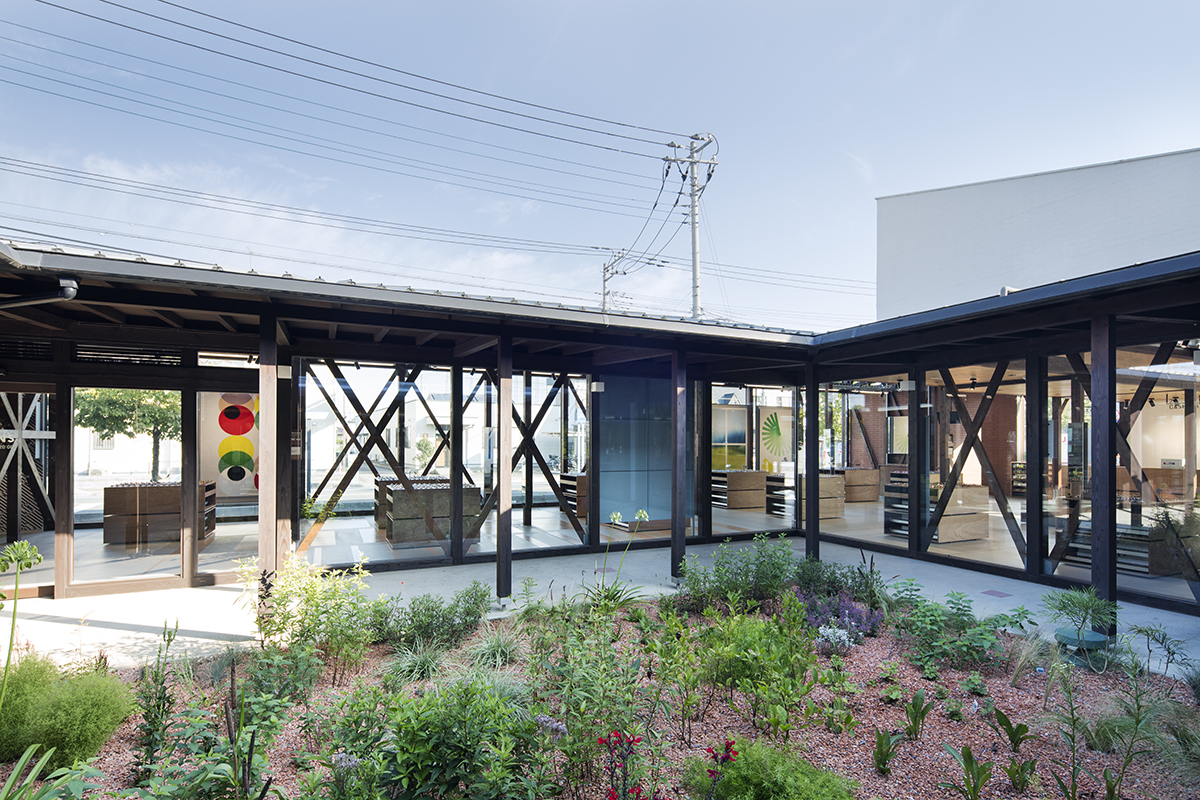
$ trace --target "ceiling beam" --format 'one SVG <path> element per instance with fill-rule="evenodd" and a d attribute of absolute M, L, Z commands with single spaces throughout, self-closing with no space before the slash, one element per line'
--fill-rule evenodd
<path fill-rule="evenodd" d="M 179 315 L 171 311 L 151 308 L 147 308 L 146 311 L 174 328 L 181 329 L 188 327 L 186 321 L 182 319 Z"/>
<path fill-rule="evenodd" d="M 592 357 L 593 366 L 604 366 L 660 358 L 672 355 L 671 351 L 663 350 L 639 348 L 616 348 Z"/>
<path fill-rule="evenodd" d="M 216 317 L 217 322 L 226 330 L 233 333 L 238 333 L 238 328 L 236 322 L 230 315 L 217 314 Z"/>
<path fill-rule="evenodd" d="M 427 331 L 417 334 L 414 338 L 414 344 L 417 346 L 424 346 L 438 336 L 441 331 Z"/>
<path fill-rule="evenodd" d="M 12 309 L 0 309 L 0 314 L 27 323 L 31 323 L 42 328 L 55 331 L 66 331 L 70 324 L 68 320 L 35 308 L 14 308 Z"/>
<path fill-rule="evenodd" d="M 382 341 L 390 332 L 392 328 L 386 327 L 380 327 L 373 336 L 374 342 L 378 343 Z"/>
<path fill-rule="evenodd" d="M 76 303 L 76 306 L 85 310 L 101 318 L 117 324 L 125 324 L 127 320 L 127 316 L 123 313 L 111 307 L 97 304 Z"/>
<path fill-rule="evenodd" d="M 464 358 L 492 347 L 499 341 L 499 338 L 494 336 L 476 336 L 455 345 L 453 354 L 455 358 Z"/>

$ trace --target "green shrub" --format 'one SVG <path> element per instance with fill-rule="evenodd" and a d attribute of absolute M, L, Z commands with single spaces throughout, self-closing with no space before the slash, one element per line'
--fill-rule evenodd
<path fill-rule="evenodd" d="M 714 555 L 712 569 L 700 566 L 697 558 L 691 556 L 684 564 L 683 583 L 676 598 L 677 608 L 698 612 L 719 602 L 736 604 L 740 601 L 762 601 L 776 596 L 792 581 L 796 563 L 789 543 L 781 535 L 777 540 L 762 534 L 755 537 L 751 547 L 735 548 L 727 542 L 720 545 Z"/>
<path fill-rule="evenodd" d="M 49 763 L 52 768 L 68 766 L 79 760 L 85 760 L 95 755 L 134 707 L 128 690 L 116 676 L 90 673 L 56 683 L 31 707 L 28 723 L 28 734 L 32 742 L 56 749 Z"/>
<path fill-rule="evenodd" d="M 448 605 L 440 596 L 428 594 L 415 597 L 407 607 L 401 610 L 400 622 L 394 643 L 412 645 L 419 641 L 449 647 L 455 647 L 477 630 L 491 604 L 491 590 L 480 581 L 473 581 L 470 586 L 456 593 Z"/>
<path fill-rule="evenodd" d="M 245 583 L 256 611 L 256 620 L 263 643 L 286 647 L 304 645 L 315 647 L 321 651 L 331 666 L 333 684 L 339 684 L 348 671 L 361 663 L 372 640 L 370 602 L 366 597 L 365 569 L 362 562 L 346 570 L 324 570 L 299 558 L 291 558 L 274 574 L 260 572 L 255 561 L 239 563 L 239 576 Z"/>
<path fill-rule="evenodd" d="M 852 599 L 873 609 L 884 608 L 887 604 L 887 596 L 882 576 L 872 561 L 867 563 L 864 556 L 863 564 L 854 566 L 844 565 L 808 558 L 799 561 L 795 564 L 792 579 L 798 593 L 811 597 L 835 597 L 843 591 L 848 591 Z"/>
<path fill-rule="evenodd" d="M 50 690 L 59 678 L 59 669 L 48 657 L 31 652 L 27 652 L 15 660 L 9 672 L 7 694 L 4 706 L 0 710 L 0 762 L 10 762 L 20 757 L 30 744 L 37 743 L 29 735 L 28 726 L 32 718 L 33 708 Z"/>
<path fill-rule="evenodd" d="M 936 675 L 936 666 L 944 660 L 957 665 L 985 664 L 1003 654 L 998 634 L 1002 629 L 1022 629 L 1031 622 L 1031 615 L 1024 607 L 980 620 L 974 616 L 970 599 L 961 592 L 949 592 L 945 604 L 928 600 L 920 595 L 920 586 L 910 579 L 895 585 L 893 593 L 898 609 L 895 619 L 897 628 L 907 636 L 911 644 L 910 659 L 931 676 Z"/>
<path fill-rule="evenodd" d="M 273 644 L 251 654 L 246 668 L 245 691 L 251 695 L 265 695 L 295 704 L 307 702 L 312 690 L 324 673 L 324 665 L 317 651 L 311 644 L 297 643 L 286 649 Z"/>
<path fill-rule="evenodd" d="M 815 797 L 824 800 L 851 800 L 855 784 L 831 772 L 823 771 L 785 749 L 777 748 L 763 742 L 750 743 L 739 739 L 736 744 L 737 758 L 721 766 L 721 779 L 714 784 L 708 773 L 711 764 L 710 760 L 698 757 L 690 758 L 685 767 L 684 786 L 693 798 L 711 797 L 715 800 L 810 800 Z"/>
<path fill-rule="evenodd" d="M 462 782 L 473 797 L 487 798 L 511 796 L 518 788 L 531 782 L 542 785 L 541 797 L 549 786 L 546 762 L 539 757 L 538 723 L 527 714 L 506 702 L 485 687 L 463 682 L 430 692 L 400 707 L 392 716 L 392 738 L 387 747 L 387 766 L 384 784 L 393 787 L 405 787 L 402 797 L 438 796 L 457 791 Z M 496 761 L 497 754 L 502 754 L 501 764 Z"/>

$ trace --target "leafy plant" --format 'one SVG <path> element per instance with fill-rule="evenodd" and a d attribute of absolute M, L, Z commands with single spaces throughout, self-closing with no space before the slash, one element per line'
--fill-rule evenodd
<path fill-rule="evenodd" d="M 19 579 L 22 571 L 31 569 L 42 562 L 43 558 L 34 545 L 26 540 L 19 540 L 6 546 L 0 553 L 0 574 L 7 572 L 11 568 L 15 567 L 12 618 L 3 676 L 0 680 L 0 713 L 3 712 L 6 696 L 16 631 L 16 610 L 19 597 Z M 0 610 L 5 606 L 3 602 L 8 597 L 0 591 Z"/>
<path fill-rule="evenodd" d="M 994 713 L 996 722 L 986 719 L 987 724 L 999 735 L 1007 738 L 1012 753 L 1016 754 L 1019 750 L 1020 745 L 1025 741 L 1036 738 L 1036 734 L 1031 733 L 1028 725 L 1023 723 L 1014 725 L 1006 714 L 997 708 Z"/>
<path fill-rule="evenodd" d="M 917 691 L 905 707 L 907 722 L 905 732 L 908 737 L 915 741 L 920 739 L 925 720 L 934 705 L 933 701 L 925 703 L 925 693 L 923 689 Z"/>
<path fill-rule="evenodd" d="M 1155 652 L 1160 652 L 1162 662 L 1160 672 L 1165 675 L 1170 674 L 1172 664 L 1188 662 L 1184 648 L 1187 643 L 1183 640 L 1171 637 L 1164 627 L 1160 625 L 1134 625 L 1129 627 L 1129 634 L 1133 637 L 1144 639 L 1146 652 L 1144 663 L 1148 669 Z"/>
<path fill-rule="evenodd" d="M 69 769 L 59 769 L 42 778 L 42 771 L 50 767 L 54 757 L 53 749 L 46 750 L 38 761 L 30 765 L 40 745 L 30 745 L 19 758 L 8 778 L 0 788 L 0 800 L 52 800 L 67 795 L 73 797 L 83 797 L 84 790 L 100 788 L 85 779 L 94 776 L 94 770 L 87 768 L 81 770 Z"/>
<path fill-rule="evenodd" d="M 1097 594 L 1093 586 L 1049 593 L 1043 599 L 1043 604 L 1050 618 L 1057 622 L 1066 622 L 1069 628 L 1074 631 L 1076 642 L 1083 643 L 1085 629 L 1106 632 L 1116 625 L 1119 608 L 1115 602 L 1101 598 Z M 1092 660 L 1096 657 L 1086 648 L 1082 648 L 1081 659 L 1084 665 L 1094 670 L 1103 663 Z"/>
<path fill-rule="evenodd" d="M 998 632 L 1005 629 L 1021 629 L 1033 623 L 1031 615 L 1024 607 L 980 620 L 974 616 L 970 599 L 958 592 L 948 593 L 945 605 L 921 597 L 920 586 L 909 579 L 894 586 L 894 595 L 898 608 L 896 622 L 898 629 L 908 637 L 911 643 L 910 659 L 933 680 L 938 662 L 947 661 L 953 664 L 986 664 L 1002 653 Z"/>
<path fill-rule="evenodd" d="M 948 718 L 953 721 L 959 722 L 963 722 L 965 719 L 962 702 L 953 698 L 946 701 L 946 713 Z"/>
<path fill-rule="evenodd" d="M 1009 778 L 1014 792 L 1023 793 L 1028 789 L 1036 772 L 1036 759 L 1020 761 L 1014 756 L 1010 756 L 1009 765 L 1000 767 Z"/>
<path fill-rule="evenodd" d="M 1055 708 L 1053 715 L 1057 723 L 1057 730 L 1067 747 L 1069 754 L 1068 761 L 1056 759 L 1051 762 L 1065 771 L 1062 775 L 1052 768 L 1051 773 L 1065 800 L 1078 800 L 1080 787 L 1079 780 L 1083 772 L 1083 764 L 1080 755 L 1081 747 L 1084 743 L 1087 723 L 1075 698 L 1075 688 L 1071 679 L 1068 664 L 1056 665 L 1047 681 L 1057 683 L 1060 687 L 1063 699 L 1061 704 Z"/>
<path fill-rule="evenodd" d="M 616 573 L 611 583 L 607 579 L 607 563 L 612 541 L 611 535 L 606 545 L 603 565 L 598 571 L 600 578 L 598 583 L 584 587 L 583 593 L 587 603 L 593 608 L 604 614 L 627 608 L 643 596 L 640 589 L 620 580 L 625 558 L 631 546 L 640 523 L 649 519 L 648 512 L 640 508 L 635 515 L 635 521 L 620 559 Z M 614 530 L 622 521 L 622 515 L 618 512 L 613 512 L 610 516 L 611 525 Z"/>
<path fill-rule="evenodd" d="M 991 778 L 993 762 L 979 762 L 974 755 L 968 745 L 964 745 L 961 750 L 957 750 L 944 743 L 943 748 L 957 761 L 963 772 L 964 781 L 961 785 L 955 782 L 938 782 L 939 787 L 956 791 L 967 800 L 979 800 L 984 786 Z"/>
<path fill-rule="evenodd" d="M 293 704 L 306 703 L 312 691 L 324 673 L 324 665 L 316 648 L 310 644 L 298 642 L 285 649 L 276 645 L 270 645 L 250 655 L 246 667 L 245 689 L 248 695 L 264 695 Z"/>
<path fill-rule="evenodd" d="M 413 598 L 407 607 L 400 610 L 400 621 L 398 627 L 398 637 L 391 641 L 396 644 L 412 645 L 419 641 L 448 648 L 457 646 L 480 626 L 491 603 L 491 590 L 480 581 L 473 581 L 469 586 L 455 593 L 448 604 L 439 595 L 427 594 Z"/>
<path fill-rule="evenodd" d="M 723 765 L 721 780 L 714 786 L 708 772 L 710 760 L 699 757 L 690 758 L 686 763 L 683 785 L 695 797 L 710 797 L 714 800 L 732 800 L 744 798 L 770 798 L 774 800 L 807 800 L 820 797 L 824 800 L 852 800 L 853 783 L 831 772 L 823 771 L 788 751 L 760 741 L 752 743 L 739 739 L 736 743 L 737 759 Z"/>
<path fill-rule="evenodd" d="M 959 682 L 959 686 L 968 693 L 975 696 L 984 697 L 988 695 L 986 683 L 980 674 L 976 672 L 968 675 L 968 677 Z"/>
<path fill-rule="evenodd" d="M 167 740 L 176 699 L 167 684 L 169 650 L 178 632 L 178 621 L 173 629 L 164 624 L 155 661 L 152 665 L 143 666 L 139 682 L 135 692 L 136 704 L 141 713 L 142 720 L 137 727 L 135 746 L 138 755 L 136 763 L 139 769 L 146 773 L 148 767 L 157 763 Z"/>
<path fill-rule="evenodd" d="M 875 734 L 875 745 L 873 751 L 873 759 L 876 770 L 882 775 L 890 774 L 890 762 L 898 751 L 899 744 L 905 739 L 904 734 L 897 732 L 890 732 L 876 727 Z"/>
<path fill-rule="evenodd" d="M 894 661 L 884 662 L 881 672 L 878 677 L 881 682 L 890 683 L 897 683 L 899 679 L 900 664 Z"/>
<path fill-rule="evenodd" d="M 1181 678 L 1189 687 L 1196 703 L 1200 704 L 1200 661 L 1189 663 L 1182 673 Z"/>
<path fill-rule="evenodd" d="M 892 685 L 881 690 L 879 695 L 881 700 L 888 705 L 899 703 L 905 696 L 904 690 L 899 685 Z"/>
<path fill-rule="evenodd" d="M 840 592 L 830 597 L 810 596 L 796 590 L 797 598 L 805 604 L 809 624 L 815 628 L 834 626 L 849 633 L 854 643 L 860 642 L 864 636 L 876 636 L 882 625 L 884 616 L 882 611 L 870 609 L 864 604 L 853 599 L 848 589 L 843 588 Z"/>
<path fill-rule="evenodd" d="M 1149 743 L 1154 735 L 1151 722 L 1152 707 L 1147 672 L 1131 652 L 1125 679 L 1118 688 L 1117 701 L 1122 713 L 1118 723 L 1111 726 L 1109 735 L 1112 751 L 1117 753 L 1121 763 L 1116 772 L 1106 767 L 1099 776 L 1089 771 L 1093 778 L 1104 786 L 1106 800 L 1118 800 L 1129 768 L 1135 758 L 1151 751 L 1142 746 Z"/>

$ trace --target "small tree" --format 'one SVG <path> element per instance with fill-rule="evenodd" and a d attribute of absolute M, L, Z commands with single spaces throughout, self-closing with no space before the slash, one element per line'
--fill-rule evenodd
<path fill-rule="evenodd" d="M 145 433 L 152 437 L 152 459 L 151 480 L 159 481 L 160 444 L 163 439 L 179 441 L 181 434 L 181 401 L 179 392 L 156 390 L 85 388 L 75 392 L 75 422 L 77 426 L 93 430 L 102 438 L 110 439 L 117 435 L 132 437 Z"/>

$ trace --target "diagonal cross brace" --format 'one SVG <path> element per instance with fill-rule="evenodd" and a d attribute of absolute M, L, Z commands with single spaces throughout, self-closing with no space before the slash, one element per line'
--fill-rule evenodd
<path fill-rule="evenodd" d="M 1012 512 L 1010 505 L 979 436 L 987 412 L 981 407 L 973 421 L 976 434 L 971 446 L 980 463 L 991 494 L 1005 522 L 1006 527 L 1015 546 L 1023 561 L 1026 557 L 1027 543 Z M 956 386 L 951 385 L 949 393 L 961 418 L 967 414 L 967 408 Z M 999 364 L 988 389 L 992 398 L 1007 368 L 1007 362 Z M 944 377 L 949 375 L 943 371 Z"/>
<path fill-rule="evenodd" d="M 926 551 L 931 543 L 939 523 L 945 512 L 954 489 L 958 484 L 967 459 L 978 439 L 981 428 L 1009 363 L 1002 362 L 997 364 L 974 418 L 965 409 L 965 403 L 958 410 L 961 422 L 966 432 L 966 438 L 953 463 L 948 477 L 944 484 L 927 526 L 921 532 L 921 551 Z M 960 404 L 955 382 L 949 371 L 942 369 L 940 373 L 948 396 L 952 393 Z"/>

